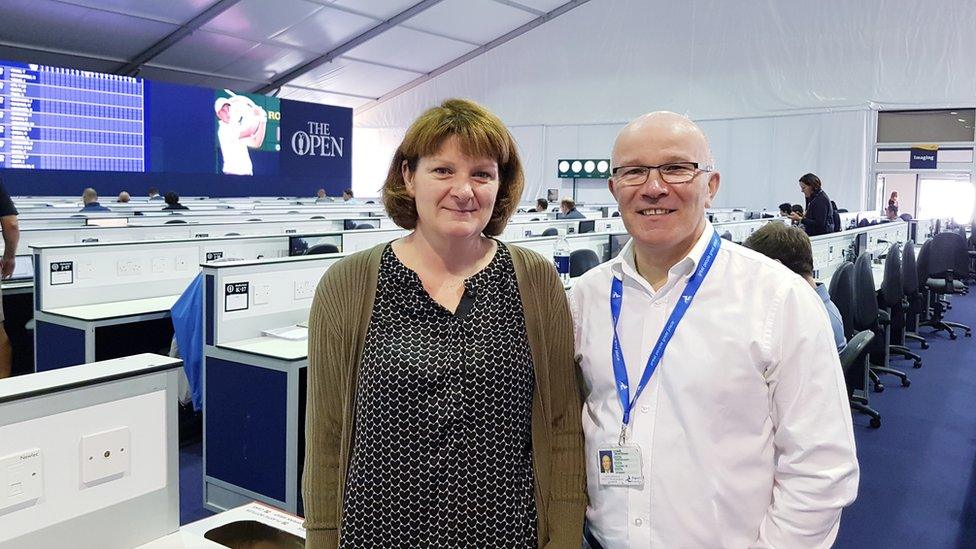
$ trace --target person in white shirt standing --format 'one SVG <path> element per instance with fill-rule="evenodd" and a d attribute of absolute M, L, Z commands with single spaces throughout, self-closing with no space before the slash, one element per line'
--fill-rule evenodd
<path fill-rule="evenodd" d="M 589 271 L 575 283 L 569 299 L 574 318 L 577 357 L 582 373 L 586 401 L 583 412 L 589 499 L 587 540 L 594 548 L 809 548 L 829 547 L 836 536 L 842 509 L 855 499 L 859 473 L 845 384 L 828 319 L 817 295 L 803 280 L 772 259 L 720 238 L 704 214 L 721 184 L 705 136 L 693 122 L 675 113 L 657 112 L 641 116 L 621 130 L 614 144 L 609 185 L 631 239 L 618 257 Z M 613 467 L 601 463 L 609 453 Z"/>

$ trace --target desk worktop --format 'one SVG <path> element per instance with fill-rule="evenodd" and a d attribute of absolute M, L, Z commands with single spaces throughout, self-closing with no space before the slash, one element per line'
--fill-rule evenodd
<path fill-rule="evenodd" d="M 133 300 L 67 307 L 42 310 L 47 313 L 88 321 L 95 321 L 113 318 L 163 312 L 170 310 L 181 295 L 173 295 Z"/>
<path fill-rule="evenodd" d="M 291 340 L 268 336 L 247 339 L 217 344 L 219 348 L 260 355 L 283 360 L 303 360 L 307 358 L 308 340 Z"/>

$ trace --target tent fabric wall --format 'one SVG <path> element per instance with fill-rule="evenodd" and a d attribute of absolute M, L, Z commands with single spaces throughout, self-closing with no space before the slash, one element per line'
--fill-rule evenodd
<path fill-rule="evenodd" d="M 593 0 L 476 58 L 372 108 L 356 111 L 357 128 L 403 129 L 425 109 L 449 97 L 469 97 L 489 107 L 513 128 L 527 162 L 527 200 L 554 183 L 552 158 L 570 156 L 607 156 L 613 133 L 630 118 L 650 110 L 675 110 L 701 122 L 710 138 L 726 182 L 717 203 L 759 207 L 798 199 L 792 185 L 805 170 L 822 174 L 829 193 L 843 207 L 854 208 L 864 204 L 873 110 L 886 106 L 948 106 L 972 104 L 976 87 L 971 52 L 976 50 L 976 13 L 970 0 L 947 0 L 936 5 L 905 0 L 844 1 L 760 0 L 745 2 L 718 0 Z"/>

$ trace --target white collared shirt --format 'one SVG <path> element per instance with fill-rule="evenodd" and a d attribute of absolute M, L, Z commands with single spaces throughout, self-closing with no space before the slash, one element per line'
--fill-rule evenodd
<path fill-rule="evenodd" d="M 641 449 L 644 484 L 638 487 L 600 486 L 598 449 L 617 443 L 623 410 L 615 388 L 611 357 L 612 329 L 609 301 L 611 276 L 623 279 L 623 299 L 618 332 L 633 395 L 651 350 L 714 231 L 710 223 L 689 255 L 670 269 L 667 283 L 656 292 L 636 271 L 631 240 L 617 258 L 590 270 L 577 281 L 570 294 L 577 354 L 584 380 L 586 397 L 583 413 L 589 505 L 586 516 L 594 536 L 608 549 L 637 548 L 774 547 L 784 549 L 829 547 L 836 535 L 842 508 L 854 500 L 859 479 L 849 404 L 832 332 L 821 301 L 808 283 L 772 259 L 724 240 L 712 267 L 676 331 L 645 391 L 634 405 L 627 440 Z"/>

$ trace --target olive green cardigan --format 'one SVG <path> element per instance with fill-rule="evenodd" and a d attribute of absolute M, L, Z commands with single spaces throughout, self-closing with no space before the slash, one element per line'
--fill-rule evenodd
<path fill-rule="evenodd" d="M 373 306 L 381 257 L 386 243 L 344 258 L 328 270 L 317 287 L 309 318 L 308 377 L 305 462 L 302 483 L 307 534 L 308 549 L 335 548 L 338 544 L 345 482 L 353 437 L 356 378 Z M 572 322 L 564 291 L 550 262 L 533 252 L 508 244 L 515 269 L 535 371 L 535 387 L 532 409 L 532 444 L 535 479 L 539 547 L 579 549 L 581 542 L 583 517 L 586 505 L 580 402 L 574 363 Z"/>

